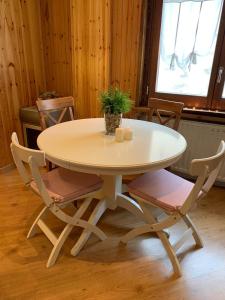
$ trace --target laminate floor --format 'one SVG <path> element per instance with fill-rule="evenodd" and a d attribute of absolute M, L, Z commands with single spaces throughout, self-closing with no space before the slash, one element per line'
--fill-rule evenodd
<path fill-rule="evenodd" d="M 93 234 L 82 252 L 76 257 L 70 256 L 70 250 L 80 234 L 80 229 L 75 228 L 67 240 L 58 260 L 54 266 L 48 269 L 45 267 L 52 246 L 45 236 L 40 233 L 27 241 L 26 235 L 31 224 L 42 206 L 40 199 L 29 190 L 24 188 L 16 170 L 12 170 L 0 175 L 0 213 L 1 217 L 0 226 L 0 299 L 39 299 L 118 300 L 138 299 L 183 300 L 225 300 L 225 189 L 214 187 L 205 199 L 201 200 L 191 213 L 191 216 L 198 228 L 205 244 L 204 249 L 195 249 L 194 242 L 191 238 L 179 251 L 179 257 L 183 272 L 183 277 L 178 279 L 173 276 L 172 267 L 159 240 L 155 236 L 146 235 L 129 242 L 126 247 L 118 243 L 118 238 L 130 229 L 140 223 L 137 219 L 122 209 L 107 212 L 99 223 L 101 228 L 111 237 L 106 241 L 100 242 Z M 177 238 L 183 228 L 183 224 L 177 224 L 171 231 L 171 238 Z M 50 218 L 51 227 L 59 232 L 64 225 L 54 218 Z"/>

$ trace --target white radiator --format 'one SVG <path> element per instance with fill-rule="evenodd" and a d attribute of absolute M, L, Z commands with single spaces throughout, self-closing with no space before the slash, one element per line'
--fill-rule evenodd
<path fill-rule="evenodd" d="M 180 124 L 179 131 L 186 139 L 187 143 L 187 148 L 181 159 L 173 166 L 173 169 L 180 172 L 188 174 L 190 163 L 193 158 L 202 158 L 206 157 L 211 156 L 215 154 L 221 140 L 225 140 L 225 126 L 221 125 L 206 123 L 191 121 L 181 120 Z M 225 182 L 225 163 L 218 177 L 218 181 Z"/>

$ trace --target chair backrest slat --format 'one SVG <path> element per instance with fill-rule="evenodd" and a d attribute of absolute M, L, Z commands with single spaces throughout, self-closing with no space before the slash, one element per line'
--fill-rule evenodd
<path fill-rule="evenodd" d="M 10 145 L 13 158 L 19 172 L 25 184 L 29 184 L 32 179 L 32 177 L 25 166 L 25 164 L 29 164 L 29 159 L 32 155 L 39 167 L 47 165 L 46 164 L 45 159 L 45 154 L 43 151 L 31 149 L 24 147 L 21 144 L 20 146 L 17 136 L 18 135 L 14 132 L 12 135 L 11 140 L 12 140 L 11 145 Z"/>
<path fill-rule="evenodd" d="M 40 111 L 44 111 L 57 109 L 61 109 L 67 107 L 73 107 L 74 103 L 74 101 L 73 97 L 69 96 L 68 97 L 64 97 L 51 99 L 47 99 L 43 100 L 44 99 L 38 99 L 37 102 L 38 110 Z"/>
<path fill-rule="evenodd" d="M 180 210 L 184 215 L 189 210 L 193 203 L 197 199 L 202 195 L 205 195 L 210 189 L 213 185 L 224 162 L 225 156 L 225 142 L 222 140 L 216 154 L 210 157 L 201 159 L 193 159 L 191 163 L 190 171 L 191 175 L 197 176 L 196 182 L 192 190 L 184 204 Z"/>
<path fill-rule="evenodd" d="M 147 107 L 133 107 L 131 112 L 130 113 L 130 118 L 137 119 L 145 120 L 146 121 L 150 121 L 150 109 Z"/>
<path fill-rule="evenodd" d="M 173 119 L 174 120 L 172 128 L 176 131 L 178 129 L 182 111 L 184 104 L 185 103 L 179 102 L 170 101 L 154 98 L 150 98 L 148 102 L 149 114 L 149 121 L 153 121 L 153 115 L 155 114 L 158 119 L 160 124 L 164 125 L 168 124 L 169 121 Z M 163 118 L 160 113 L 160 112 L 163 113 Z"/>
<path fill-rule="evenodd" d="M 14 131 L 11 138 L 12 142 L 11 143 L 11 148 L 14 161 L 25 185 L 30 186 L 31 180 L 35 180 L 40 195 L 47 206 L 50 206 L 53 202 L 47 191 L 46 187 L 42 179 L 39 168 L 46 165 L 45 158 L 45 154 L 43 151 L 30 149 L 20 145 L 16 134 Z M 25 166 L 25 164 L 29 164 L 30 169 L 30 173 Z"/>
<path fill-rule="evenodd" d="M 71 120 L 74 120 L 74 113 L 72 107 L 69 107 L 69 111 Z"/>
<path fill-rule="evenodd" d="M 52 126 L 53 125 L 63 122 L 62 121 L 68 111 L 68 114 L 69 120 L 74 120 L 74 115 L 73 111 L 74 107 L 74 100 L 72 96 L 67 97 L 58 98 L 50 99 L 45 99 L 47 100 L 38 99 L 36 102 L 38 110 L 40 114 L 41 125 L 42 129 L 45 129 L 50 126 L 48 121 L 50 120 L 52 122 Z M 55 112 L 58 112 L 57 117 L 56 116 Z"/>
<path fill-rule="evenodd" d="M 46 187 L 42 178 L 39 170 L 39 166 L 37 163 L 36 159 L 32 156 L 30 156 L 29 159 L 29 165 L 31 170 L 32 176 L 35 181 L 39 192 L 43 200 L 46 205 L 46 206 L 50 207 L 51 203 L 52 205 L 54 201 L 53 200 L 49 195 L 47 191 Z"/>
<path fill-rule="evenodd" d="M 198 176 L 202 174 L 205 166 L 207 165 L 209 174 L 219 167 L 219 163 L 221 163 L 221 157 L 225 156 L 224 155 L 225 142 L 223 141 L 221 141 L 221 142 L 216 153 L 216 154 L 211 157 L 200 159 L 193 159 L 191 163 L 190 171 L 191 175 Z"/>

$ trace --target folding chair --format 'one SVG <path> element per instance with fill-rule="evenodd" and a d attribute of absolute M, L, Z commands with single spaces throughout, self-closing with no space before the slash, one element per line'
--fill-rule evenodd
<path fill-rule="evenodd" d="M 88 223 L 88 221 L 81 219 L 92 200 L 101 190 L 102 184 L 102 180 L 99 176 L 90 174 L 75 172 L 59 167 L 41 175 L 39 168 L 45 166 L 45 153 L 42 151 L 29 149 L 20 145 L 15 131 L 12 135 L 11 149 L 14 161 L 25 185 L 29 187 L 42 198 L 45 205 L 35 220 L 28 233 L 27 238 L 33 237 L 39 227 L 51 242 L 53 247 L 47 263 L 47 267 L 53 266 L 64 243 L 74 226 L 78 226 L 91 232 L 94 233 L 102 240 L 106 239 L 105 233 L 95 225 Z M 56 236 L 44 221 L 44 219 L 49 211 L 66 224 L 59 237 Z M 73 216 L 70 215 L 62 210 L 72 202 L 83 199 L 82 203 Z M 26 169 L 25 164 L 29 164 L 31 173 Z"/>
<path fill-rule="evenodd" d="M 195 226 L 188 215 L 188 212 L 194 203 L 201 198 L 205 196 L 213 185 L 215 181 L 223 163 L 225 155 L 225 142 L 221 141 L 220 145 L 216 154 L 212 157 L 192 160 L 190 170 L 191 175 L 197 176 L 195 184 L 184 179 L 165 170 L 161 170 L 153 172 L 149 172 L 137 178 L 128 185 L 128 191 L 131 197 L 135 199 L 139 204 L 145 217 L 147 224 L 132 230 L 122 237 L 121 241 L 125 243 L 134 238 L 142 234 L 150 232 L 156 232 L 162 243 L 172 263 L 175 274 L 181 277 L 181 268 L 175 252 L 183 245 L 189 235 L 191 233 L 198 247 L 203 247 L 203 243 Z M 163 230 L 169 228 L 181 220 L 183 220 L 186 224 L 188 229 L 181 238 L 173 246 L 170 242 Z M 163 219 L 158 221 L 153 215 L 149 209 L 150 205 L 160 208 L 167 215 Z"/>

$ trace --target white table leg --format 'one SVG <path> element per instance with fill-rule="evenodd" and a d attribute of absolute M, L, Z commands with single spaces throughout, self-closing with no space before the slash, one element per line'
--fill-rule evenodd
<path fill-rule="evenodd" d="M 110 209 L 114 210 L 117 206 L 117 201 L 116 201 L 118 192 L 119 193 L 122 193 L 122 176 L 120 175 L 113 176 L 109 175 L 106 175 L 102 176 L 103 180 L 104 180 L 103 189 L 104 200 L 105 198 L 107 201 L 107 207 Z"/>
<path fill-rule="evenodd" d="M 118 194 L 117 197 L 117 206 L 126 209 L 128 211 L 132 214 L 138 217 L 139 219 L 144 220 L 145 220 L 143 212 L 141 208 L 138 203 L 134 201 L 134 200 L 127 196 L 122 194 Z"/>
<path fill-rule="evenodd" d="M 122 188 L 123 190 L 122 181 L 122 176 L 118 175 L 119 176 L 110 176 L 102 176 L 104 181 L 102 190 L 103 200 L 99 200 L 99 202 L 91 214 L 88 221 L 91 224 L 96 225 L 99 220 L 104 213 L 107 208 L 113 210 L 117 207 L 121 207 L 125 209 L 142 220 L 145 220 L 144 215 L 139 205 L 135 201 L 128 197 L 122 194 Z M 80 237 L 77 242 L 71 250 L 71 255 L 76 256 L 84 246 L 92 233 L 86 229 L 82 233 Z"/>
<path fill-rule="evenodd" d="M 129 197 L 126 196 L 122 194 L 126 188 L 122 183 L 122 177 L 121 175 L 117 175 L 115 176 L 103 176 L 104 183 L 103 188 L 103 194 L 105 199 L 106 197 L 107 201 L 107 207 L 110 209 L 114 209 L 117 207 L 121 207 L 127 210 L 142 220 L 145 220 L 144 217 L 143 213 L 139 205 L 133 200 Z"/>

